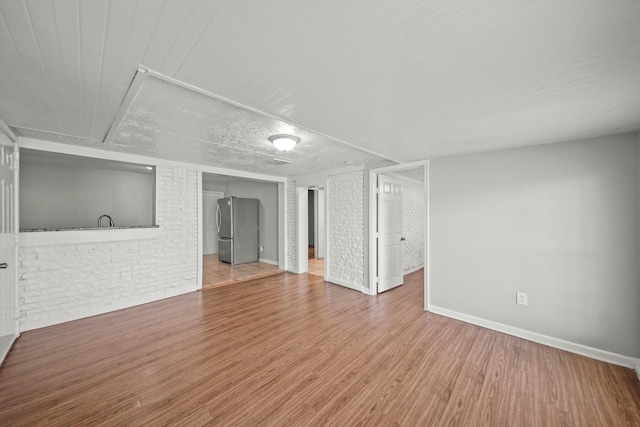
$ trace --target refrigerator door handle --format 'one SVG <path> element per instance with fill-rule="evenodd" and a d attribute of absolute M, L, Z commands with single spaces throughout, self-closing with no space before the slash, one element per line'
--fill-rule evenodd
<path fill-rule="evenodd" d="M 220 218 L 221 214 L 220 207 L 218 204 L 216 214 L 216 223 L 217 231 L 219 234 L 220 230 Z"/>

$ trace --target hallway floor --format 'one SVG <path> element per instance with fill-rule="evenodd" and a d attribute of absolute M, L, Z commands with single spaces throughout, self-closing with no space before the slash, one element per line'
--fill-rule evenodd
<path fill-rule="evenodd" d="M 253 279 L 263 278 L 283 272 L 276 266 L 271 264 L 260 262 L 255 262 L 232 265 L 220 261 L 217 254 L 203 255 L 203 289 L 214 288 L 230 285 Z"/>
<path fill-rule="evenodd" d="M 308 256 L 308 274 L 318 276 L 324 278 L 324 258 L 314 258 L 314 247 L 309 245 Z"/>

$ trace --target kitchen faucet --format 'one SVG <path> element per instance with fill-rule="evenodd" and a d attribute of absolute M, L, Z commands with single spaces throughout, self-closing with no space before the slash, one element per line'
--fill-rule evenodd
<path fill-rule="evenodd" d="M 109 222 L 109 227 L 114 227 L 115 225 L 115 224 L 110 215 L 104 214 L 100 216 L 98 220 L 98 227 L 102 227 L 101 222 L 104 217 L 108 218 Z"/>

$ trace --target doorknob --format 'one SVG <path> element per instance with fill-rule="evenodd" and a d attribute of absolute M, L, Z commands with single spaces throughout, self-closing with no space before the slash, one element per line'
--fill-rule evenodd
<path fill-rule="evenodd" d="M 403 237 L 399 240 L 404 241 L 406 240 L 405 237 Z"/>
<path fill-rule="evenodd" d="M 4 269 L 8 268 L 8 265 L 5 261 L 5 263 L 0 263 L 0 269 Z"/>

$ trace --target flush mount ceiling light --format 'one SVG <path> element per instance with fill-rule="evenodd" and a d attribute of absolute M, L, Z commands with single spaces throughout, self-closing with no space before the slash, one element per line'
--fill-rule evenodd
<path fill-rule="evenodd" d="M 281 151 L 289 151 L 293 149 L 300 140 L 301 139 L 293 135 L 283 134 L 279 134 L 277 135 L 273 135 L 268 138 L 272 143 L 274 147 Z"/>

